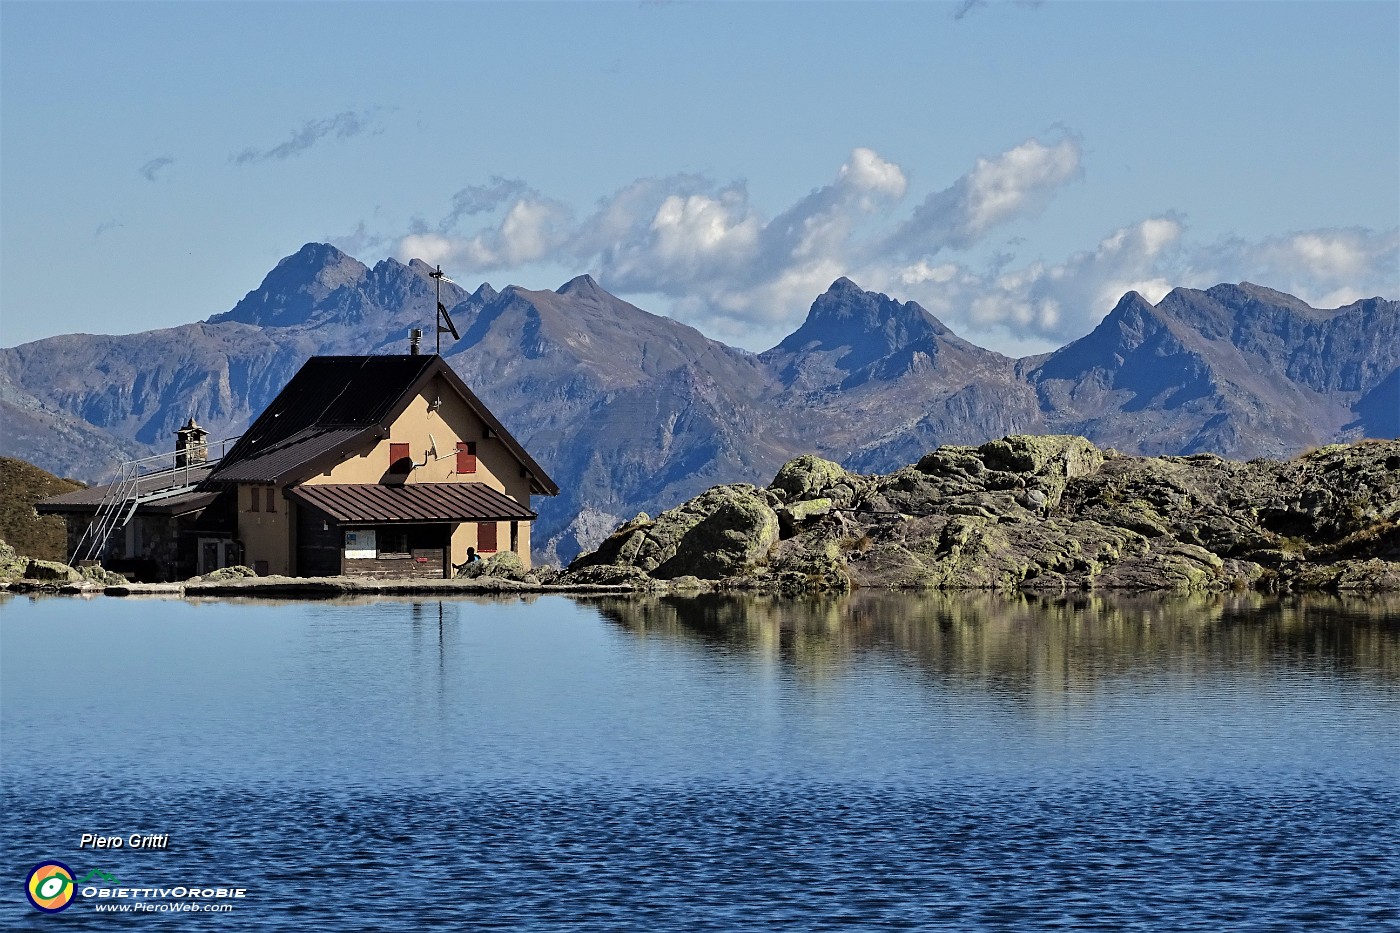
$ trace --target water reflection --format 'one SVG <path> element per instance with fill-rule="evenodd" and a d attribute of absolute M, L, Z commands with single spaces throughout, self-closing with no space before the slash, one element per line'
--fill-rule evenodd
<path fill-rule="evenodd" d="M 840 598 L 795 600 L 709 594 L 692 597 L 604 598 L 593 603 L 604 617 L 634 635 L 696 642 L 715 652 L 743 653 L 784 664 L 800 676 L 818 680 L 839 674 L 857 659 L 872 653 L 890 653 L 938 680 L 945 689 L 973 689 L 1015 696 L 1092 691 L 1108 680 L 1197 680 L 1223 675 L 1234 678 L 1292 673 L 1357 678 L 1389 685 L 1400 684 L 1400 596 L 1353 599 L 1322 595 L 1280 599 L 1255 593 L 1167 596 L 1054 598 L 942 593 L 918 594 L 864 591 Z"/>

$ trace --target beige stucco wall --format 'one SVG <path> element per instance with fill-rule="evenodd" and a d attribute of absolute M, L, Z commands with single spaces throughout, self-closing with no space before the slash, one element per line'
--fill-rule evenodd
<path fill-rule="evenodd" d="M 452 551 L 452 561 L 456 566 L 466 561 L 468 547 L 477 548 L 479 530 L 478 523 L 462 523 L 454 528 L 451 545 Z M 530 530 L 533 523 L 526 521 L 515 522 L 518 540 L 516 552 L 526 569 L 531 567 L 531 547 Z M 510 549 L 511 537 L 511 522 L 497 522 L 497 552 Z"/>
<path fill-rule="evenodd" d="M 521 475 L 521 465 L 498 438 L 485 438 L 486 426 L 442 378 L 438 376 L 413 400 L 391 426 L 390 435 L 363 454 L 346 459 L 328 471 L 304 481 L 303 485 L 333 484 L 481 482 L 509 496 L 528 508 L 530 504 L 530 478 Z M 467 548 L 476 546 L 477 528 L 475 523 L 461 523 L 452 533 L 451 558 L 454 564 L 465 562 Z M 389 474 L 390 444 L 408 443 L 411 457 L 417 467 L 407 474 Z M 456 473 L 456 444 L 460 441 L 477 443 L 477 471 L 470 474 Z M 527 568 L 530 564 L 530 522 L 519 522 L 518 527 L 518 555 Z M 498 530 L 499 551 L 510 548 L 510 522 L 500 522 Z M 426 453 L 435 441 L 436 456 Z M 438 408 L 431 407 L 434 399 L 442 400 Z"/>
<path fill-rule="evenodd" d="M 255 566 L 257 561 L 267 561 L 269 574 L 290 575 L 293 571 L 291 557 L 293 552 L 292 531 L 292 511 L 280 488 L 275 490 L 274 499 L 277 512 L 266 512 L 266 490 L 274 488 L 264 484 L 239 484 L 238 489 L 238 536 L 244 546 L 247 566 Z M 255 489 L 257 493 L 259 510 L 255 512 L 250 509 Z"/>

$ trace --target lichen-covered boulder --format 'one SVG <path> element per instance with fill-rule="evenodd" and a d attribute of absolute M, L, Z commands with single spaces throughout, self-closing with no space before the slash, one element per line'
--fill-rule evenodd
<path fill-rule="evenodd" d="M 120 574 L 107 570 L 99 564 L 89 564 L 78 568 L 80 575 L 85 579 L 105 586 L 126 584 L 128 580 Z"/>
<path fill-rule="evenodd" d="M 825 497 L 800 501 L 779 507 L 776 511 L 779 520 L 780 532 L 783 537 L 789 537 L 797 533 L 802 526 L 810 521 L 830 514 L 834 504 L 832 499 Z"/>
<path fill-rule="evenodd" d="M 1087 439 L 1073 435 L 1011 435 L 1002 439 L 986 443 L 976 449 L 986 468 L 1017 473 L 1049 473 L 1066 479 L 1088 475 L 1096 471 L 1104 461 L 1103 453 Z"/>
<path fill-rule="evenodd" d="M 857 486 L 856 478 L 837 463 L 812 455 L 802 455 L 787 462 L 777 473 L 769 488 L 782 494 L 787 503 L 826 496 L 830 497 L 827 492 L 843 486 L 853 494 Z"/>
<path fill-rule="evenodd" d="M 501 551 L 486 558 L 466 564 L 454 575 L 459 579 L 471 579 L 486 577 L 523 581 L 529 573 L 517 555 L 511 551 Z"/>
<path fill-rule="evenodd" d="M 30 559 L 27 564 L 23 575 L 25 579 L 45 582 L 54 581 L 74 583 L 81 582 L 84 578 L 75 570 L 66 564 L 52 561 Z"/>
<path fill-rule="evenodd" d="M 764 558 L 779 536 L 779 522 L 764 491 L 747 483 L 714 487 L 686 503 L 661 513 L 654 520 L 640 516 L 617 530 L 595 552 L 581 556 L 569 566 L 570 573 L 591 566 L 610 565 L 632 566 L 663 580 L 687 575 L 713 580 L 745 573 Z"/>
<path fill-rule="evenodd" d="M 603 585 L 610 586 L 628 586 L 637 591 L 648 592 L 662 589 L 665 585 L 637 567 L 621 565 L 594 565 L 569 570 L 553 582 L 558 585 L 573 586 Z"/>
<path fill-rule="evenodd" d="M 21 578 L 28 564 L 28 559 L 18 554 L 15 549 L 0 539 L 0 581 L 16 580 Z"/>
<path fill-rule="evenodd" d="M 256 577 L 257 575 L 254 569 L 244 565 L 236 565 L 228 567 L 217 569 L 202 577 L 207 582 L 214 582 L 231 581 Z"/>
<path fill-rule="evenodd" d="M 639 512 L 637 516 L 620 526 L 603 540 L 594 551 L 583 553 L 570 564 L 567 570 L 571 571 L 590 566 L 617 565 L 633 565 L 648 539 L 646 533 L 656 524 L 646 512 Z"/>
<path fill-rule="evenodd" d="M 696 507 L 685 514 L 686 506 L 661 514 L 653 531 L 659 539 L 675 541 L 668 556 L 652 570 L 654 576 L 663 579 L 687 576 L 714 580 L 745 573 L 764 559 L 779 537 L 779 523 L 775 513 L 753 487 L 735 485 L 714 488 L 691 502 Z"/>

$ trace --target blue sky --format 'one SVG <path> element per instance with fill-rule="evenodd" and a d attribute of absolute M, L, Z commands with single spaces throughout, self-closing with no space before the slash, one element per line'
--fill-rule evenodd
<path fill-rule="evenodd" d="M 1147 2 L 382 4 L 282 3 L 26 3 L 0 2 L 0 337 L 6 347 L 63 332 L 121 333 L 184 323 L 225 311 L 305 241 L 330 241 L 370 265 L 388 256 L 438 261 L 459 284 L 552 288 L 586 271 L 612 292 L 734 344 L 762 350 L 796 327 L 814 298 L 838 275 L 927 307 L 967 339 L 1016 355 L 1047 349 L 1086 333 L 1129 287 L 1154 300 L 1172 286 L 1247 280 L 1292 292 L 1321 307 L 1400 290 L 1400 3 Z"/>

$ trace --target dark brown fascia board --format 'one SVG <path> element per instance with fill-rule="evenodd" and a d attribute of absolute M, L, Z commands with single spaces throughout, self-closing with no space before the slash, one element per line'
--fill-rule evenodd
<path fill-rule="evenodd" d="M 95 515 L 101 504 L 95 503 L 47 505 L 36 501 L 34 508 L 39 514 L 48 515 Z M 163 507 L 158 504 L 138 506 L 136 515 L 148 515 L 157 514 L 177 517 L 202 511 L 212 505 L 212 501 L 203 505 L 189 506 Z"/>
<path fill-rule="evenodd" d="M 433 361 L 408 388 L 385 416 L 384 423 L 390 423 L 403 413 L 416 395 L 429 384 L 434 376 L 441 374 L 486 424 L 525 468 L 530 474 L 532 493 L 552 496 L 560 494 L 558 486 L 472 391 L 450 365 L 439 355 L 433 354 Z"/>
<path fill-rule="evenodd" d="M 95 513 L 100 505 L 96 504 L 67 504 L 49 505 L 39 501 L 34 504 L 35 511 L 40 515 L 57 514 L 76 514 L 88 512 Z"/>

